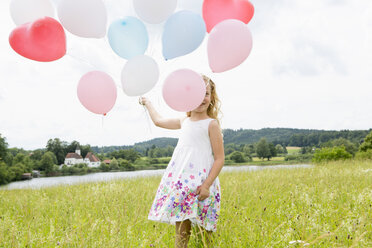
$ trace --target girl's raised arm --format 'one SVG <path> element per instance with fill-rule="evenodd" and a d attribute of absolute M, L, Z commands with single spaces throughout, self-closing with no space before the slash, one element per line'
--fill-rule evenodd
<path fill-rule="evenodd" d="M 163 118 L 155 109 L 151 103 L 147 98 L 143 97 L 141 97 L 139 101 L 140 103 L 146 107 L 152 120 L 155 125 L 162 128 L 171 129 L 181 129 L 181 125 L 182 121 L 187 117 L 175 118 Z"/>

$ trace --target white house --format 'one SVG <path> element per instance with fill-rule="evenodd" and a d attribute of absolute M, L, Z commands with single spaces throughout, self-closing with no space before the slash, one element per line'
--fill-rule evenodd
<path fill-rule="evenodd" d="M 75 153 L 68 153 L 65 158 L 64 164 L 68 166 L 75 165 L 75 164 L 84 163 L 88 165 L 88 167 L 96 167 L 100 166 L 100 161 L 92 152 L 88 152 L 84 160 L 82 156 L 81 157 L 81 152 L 79 147 L 77 147 Z"/>
<path fill-rule="evenodd" d="M 68 153 L 65 158 L 64 164 L 68 166 L 75 165 L 75 164 L 84 163 L 84 160 L 82 156 L 81 155 L 80 149 L 81 148 L 77 147 L 75 153 Z"/>
<path fill-rule="evenodd" d="M 101 162 L 100 162 L 99 158 L 96 157 L 92 152 L 88 152 L 84 160 L 84 161 L 88 166 L 89 167 L 99 167 Z"/>

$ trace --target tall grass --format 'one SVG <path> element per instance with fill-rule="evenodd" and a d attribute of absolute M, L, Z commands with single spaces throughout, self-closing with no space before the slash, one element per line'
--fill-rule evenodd
<path fill-rule="evenodd" d="M 308 245 L 312 247 L 372 247 L 372 162 L 347 161 L 328 163 L 309 168 L 263 170 L 250 172 L 240 172 L 222 173 L 220 177 L 222 189 L 222 208 L 217 232 L 213 235 L 215 247 L 300 247 Z M 174 242 L 175 227 L 165 224 L 148 221 L 147 215 L 161 177 L 151 177 L 107 182 L 55 187 L 37 190 L 0 190 L 0 247 L 172 247 Z M 189 242 L 190 247 L 203 247 L 203 242 L 193 233 Z"/>

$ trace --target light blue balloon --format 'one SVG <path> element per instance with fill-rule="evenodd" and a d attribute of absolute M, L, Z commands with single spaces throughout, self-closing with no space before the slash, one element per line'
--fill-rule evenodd
<path fill-rule="evenodd" d="M 205 23 L 203 19 L 200 15 L 188 10 L 184 10 L 173 14 L 169 17 L 164 26 L 164 29 L 162 37 L 163 55 L 166 60 L 185 55 L 192 52 L 199 47 L 203 40 L 205 36 L 206 32 L 206 27 Z"/>
<path fill-rule="evenodd" d="M 148 33 L 146 27 L 142 21 L 134 17 L 128 17 L 130 16 L 112 22 L 108 30 L 108 37 L 109 43 L 114 52 L 119 55 L 119 56 L 128 60 L 138 55 L 143 55 L 148 47 Z"/>

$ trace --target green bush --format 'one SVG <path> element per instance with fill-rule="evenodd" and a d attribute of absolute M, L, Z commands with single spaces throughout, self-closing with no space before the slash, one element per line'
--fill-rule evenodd
<path fill-rule="evenodd" d="M 134 164 L 137 166 L 146 166 L 150 165 L 150 161 L 148 159 L 144 158 L 139 158 L 135 160 Z"/>
<path fill-rule="evenodd" d="M 368 159 L 372 159 L 372 150 L 370 149 L 371 150 L 357 152 L 355 158 L 357 159 L 361 159 L 363 160 Z"/>
<path fill-rule="evenodd" d="M 323 162 L 335 160 L 343 160 L 352 158 L 352 155 L 346 151 L 344 146 L 340 146 L 342 147 L 323 148 L 315 152 L 313 159 L 314 162 Z"/>
<path fill-rule="evenodd" d="M 361 145 L 359 149 L 359 151 L 364 152 L 369 151 L 367 150 L 372 150 L 372 131 L 365 137 L 364 141 Z"/>
<path fill-rule="evenodd" d="M 238 151 L 234 151 L 230 156 L 229 154 L 230 159 L 237 163 L 244 162 L 246 162 L 246 160 L 243 153 Z"/>
<path fill-rule="evenodd" d="M 294 154 L 285 156 L 284 160 L 287 161 L 299 161 L 303 162 L 307 161 L 311 161 L 313 157 L 313 154 L 312 154 L 306 153 L 308 154 Z"/>
<path fill-rule="evenodd" d="M 149 164 L 159 164 L 159 159 L 155 158 L 150 158 L 149 162 L 151 163 Z"/>
<path fill-rule="evenodd" d="M 170 162 L 171 158 L 172 157 L 160 157 L 162 158 L 158 158 L 159 163 L 162 164 L 168 164 Z"/>

